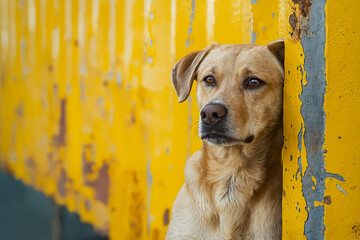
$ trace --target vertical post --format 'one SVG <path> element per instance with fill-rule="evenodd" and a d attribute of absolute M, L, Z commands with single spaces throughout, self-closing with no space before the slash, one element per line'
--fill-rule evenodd
<path fill-rule="evenodd" d="M 360 72 L 355 66 L 360 65 L 356 57 L 360 54 L 359 42 L 360 38 L 359 20 L 356 16 L 360 13 L 355 3 L 348 2 L 306 1 L 293 0 L 287 15 L 289 22 L 288 26 L 290 35 L 286 38 L 286 72 L 284 88 L 284 130 L 285 140 L 283 156 L 284 172 L 283 213 L 283 239 L 351 239 L 359 237 L 360 224 L 358 220 L 360 216 L 360 192 L 358 188 L 360 181 L 360 163 L 356 159 L 360 159 L 360 129 L 360 111 L 357 107 L 360 103 L 360 82 L 353 76 L 358 76 Z"/>

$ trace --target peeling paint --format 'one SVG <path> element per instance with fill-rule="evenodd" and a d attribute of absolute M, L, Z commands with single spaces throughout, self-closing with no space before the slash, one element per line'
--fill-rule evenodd
<path fill-rule="evenodd" d="M 85 184 L 93 188 L 95 192 L 95 199 L 105 204 L 108 204 L 109 192 L 109 187 L 110 183 L 109 178 L 109 164 L 105 162 L 104 162 L 100 169 L 97 172 L 98 177 L 94 180 L 91 180 L 85 181 Z"/>
<path fill-rule="evenodd" d="M 303 86 L 300 98 L 302 102 L 301 109 L 301 114 L 304 120 L 304 143 L 306 151 L 308 165 L 302 178 L 302 189 L 306 204 L 306 209 L 308 216 L 304 228 L 304 235 L 309 239 L 324 239 L 325 226 L 324 223 L 324 206 L 315 206 L 314 202 L 322 202 L 324 198 L 325 184 L 325 168 L 323 147 L 324 145 L 325 121 L 324 102 L 324 95 L 326 91 L 325 64 L 325 43 L 326 39 L 325 24 L 325 8 L 326 0 L 322 0 L 308 4 L 304 4 L 309 1 L 298 1 L 302 8 L 301 12 L 304 17 L 307 17 L 310 10 L 309 21 L 302 21 L 302 24 L 308 24 L 311 34 L 302 33 L 301 43 L 305 54 L 304 69 L 306 76 L 307 84 Z M 312 178 L 317 182 L 316 189 L 312 185 Z"/>
<path fill-rule="evenodd" d="M 207 43 L 209 44 L 213 42 L 214 42 L 214 32 L 215 16 L 214 7 L 215 1 L 213 0 L 207 0 L 207 4 L 206 21 L 206 33 Z"/>
<path fill-rule="evenodd" d="M 251 34 L 251 44 L 255 44 L 257 36 L 257 33 L 252 31 Z"/>
<path fill-rule="evenodd" d="M 197 0 L 192 0 L 191 8 L 190 25 L 187 32 L 188 37 L 186 41 L 186 48 L 189 48 L 190 42 L 190 36 L 193 30 L 193 22 L 195 17 L 196 1 Z"/>
<path fill-rule="evenodd" d="M 169 209 L 166 209 L 163 216 L 163 222 L 164 226 L 167 226 L 169 223 Z"/>
<path fill-rule="evenodd" d="M 302 145 L 303 129 L 303 124 L 301 124 L 301 126 L 300 130 L 298 134 L 298 146 L 299 152 L 298 163 L 298 167 L 295 177 L 296 180 L 298 180 L 298 175 L 302 173 L 303 172 L 302 165 L 301 157 Z"/>
<path fill-rule="evenodd" d="M 66 189 L 67 175 L 66 171 L 63 169 L 61 169 L 61 172 L 60 177 L 58 181 L 57 188 L 58 192 L 60 195 L 60 196 L 64 198 L 66 195 Z"/>
<path fill-rule="evenodd" d="M 151 191 L 151 187 L 153 183 L 153 178 L 151 172 L 151 158 L 148 158 L 147 163 L 147 232 L 148 236 L 150 234 L 151 222 L 151 213 L 150 209 Z"/>
<path fill-rule="evenodd" d="M 296 4 L 298 4 L 300 11 L 301 15 L 304 17 L 308 17 L 309 14 L 312 6 L 312 0 L 291 0 Z"/>
<path fill-rule="evenodd" d="M 342 188 L 339 184 L 336 184 L 336 187 L 342 192 L 346 195 L 347 195 L 347 192 L 343 189 Z"/>
<path fill-rule="evenodd" d="M 16 108 L 16 115 L 21 118 L 24 117 L 24 112 L 25 110 L 24 103 L 22 100 Z"/>
<path fill-rule="evenodd" d="M 60 48 L 60 31 L 58 26 L 56 26 L 53 30 L 52 32 L 51 39 L 52 40 L 51 45 L 51 55 L 53 59 L 56 59 L 58 57 Z"/>
<path fill-rule="evenodd" d="M 116 82 L 118 87 L 121 87 L 122 79 L 122 77 L 120 73 L 117 73 L 116 76 Z"/>
<path fill-rule="evenodd" d="M 53 137 L 53 142 L 54 146 L 59 147 L 64 146 L 62 147 L 66 146 L 66 99 L 62 99 L 60 103 L 60 113 L 59 126 L 59 130 L 57 135 L 56 133 Z"/>

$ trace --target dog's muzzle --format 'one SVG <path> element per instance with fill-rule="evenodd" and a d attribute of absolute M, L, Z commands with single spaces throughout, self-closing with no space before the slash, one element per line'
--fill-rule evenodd
<path fill-rule="evenodd" d="M 228 111 L 226 107 L 220 104 L 215 103 L 211 103 L 206 105 L 201 109 L 200 114 L 201 121 L 199 135 L 200 133 L 200 138 L 209 142 L 216 144 L 225 144 L 234 140 L 229 136 L 229 130 L 226 123 L 227 115 Z"/>
<path fill-rule="evenodd" d="M 245 139 L 239 139 L 233 136 L 233 131 L 228 119 L 228 111 L 226 107 L 220 104 L 214 103 L 205 105 L 201 110 L 200 113 L 201 122 L 199 126 L 199 134 L 201 139 L 219 145 L 230 145 L 242 142 L 245 143 L 251 143 L 255 137 L 252 134 Z"/>

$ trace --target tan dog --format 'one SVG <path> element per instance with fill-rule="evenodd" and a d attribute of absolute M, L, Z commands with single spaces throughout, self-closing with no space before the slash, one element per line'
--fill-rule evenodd
<path fill-rule="evenodd" d="M 192 239 L 196 240 L 207 239 L 247 239 L 252 240 L 281 239 L 281 215 L 282 181 L 281 153 L 283 144 L 282 123 L 282 94 L 284 74 L 283 64 L 284 58 L 284 40 L 278 40 L 265 46 L 249 45 L 223 45 L 213 44 L 201 51 L 188 54 L 175 65 L 172 71 L 172 80 L 180 102 L 185 101 L 190 93 L 193 81 L 197 79 L 197 100 L 200 111 L 199 135 L 203 142 L 202 149 L 194 154 L 186 163 L 185 172 L 185 182 L 178 195 L 173 206 L 171 220 L 166 239 Z"/>

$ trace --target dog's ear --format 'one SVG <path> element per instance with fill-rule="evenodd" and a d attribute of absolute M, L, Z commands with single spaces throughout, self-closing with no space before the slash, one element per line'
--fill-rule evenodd
<path fill-rule="evenodd" d="M 278 40 L 274 41 L 267 44 L 267 47 L 270 51 L 280 62 L 283 67 L 284 65 L 284 61 L 285 47 L 283 38 Z"/>
<path fill-rule="evenodd" d="M 171 76 L 174 87 L 177 95 L 178 95 L 180 103 L 186 100 L 190 93 L 192 86 L 194 80 L 196 80 L 197 71 L 198 67 L 202 61 L 209 52 L 212 49 L 218 44 L 215 42 L 201 51 L 192 52 L 188 54 L 177 62 L 173 68 Z"/>

